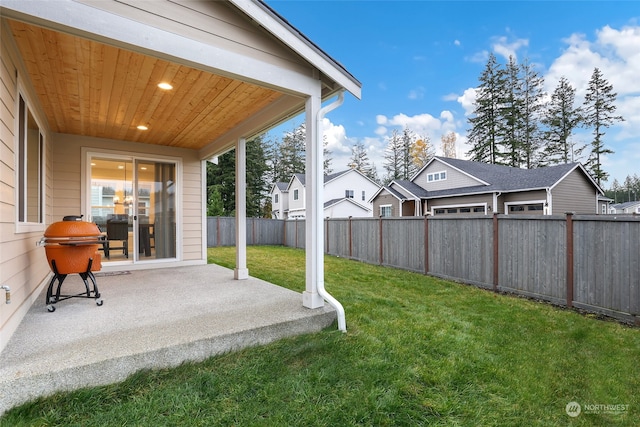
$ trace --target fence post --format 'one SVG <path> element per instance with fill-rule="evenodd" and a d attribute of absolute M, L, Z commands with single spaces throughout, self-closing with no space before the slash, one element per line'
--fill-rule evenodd
<path fill-rule="evenodd" d="M 573 224 L 573 212 L 566 212 L 566 234 L 567 256 L 567 298 L 566 304 L 568 308 L 571 308 L 573 304 L 574 292 L 574 267 L 573 269 L 574 261 Z"/>
<path fill-rule="evenodd" d="M 352 216 L 349 216 L 348 228 L 349 240 L 349 257 L 351 260 L 352 256 Z"/>
<path fill-rule="evenodd" d="M 493 289 L 496 293 L 498 291 L 499 279 L 499 240 L 498 217 L 498 213 L 494 213 L 493 216 Z"/>
<path fill-rule="evenodd" d="M 381 266 L 383 263 L 383 234 L 382 217 L 379 217 L 379 262 Z"/>
<path fill-rule="evenodd" d="M 216 246 L 221 246 L 221 241 L 220 220 L 220 216 L 217 216 L 216 219 Z"/>
<path fill-rule="evenodd" d="M 429 274 L 429 232 L 428 215 L 424 215 L 424 252 L 425 250 L 424 257 L 424 264 L 425 274 Z"/>

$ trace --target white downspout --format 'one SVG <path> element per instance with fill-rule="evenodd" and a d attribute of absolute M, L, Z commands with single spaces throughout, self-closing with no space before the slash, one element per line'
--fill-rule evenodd
<path fill-rule="evenodd" d="M 324 286 L 324 266 L 318 267 L 317 274 L 317 293 L 328 302 L 337 311 L 338 329 L 343 332 L 346 332 L 346 323 L 345 312 L 342 304 L 327 292 Z M 338 108 L 344 102 L 344 92 L 343 90 L 339 92 L 338 99 L 332 103 L 320 109 L 317 115 L 317 127 L 316 142 L 321 148 L 323 143 L 322 132 L 322 122 L 325 115 L 336 108 Z M 318 162 L 322 169 L 322 157 L 319 157 Z M 323 185 L 321 181 L 319 188 L 322 188 Z"/>

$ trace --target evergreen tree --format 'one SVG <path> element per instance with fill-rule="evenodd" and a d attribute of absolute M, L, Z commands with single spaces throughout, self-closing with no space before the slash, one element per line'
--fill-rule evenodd
<path fill-rule="evenodd" d="M 304 123 L 290 131 L 285 133 L 277 151 L 279 167 L 275 177 L 277 182 L 288 182 L 293 174 L 298 173 L 305 173 L 305 163 L 306 157 L 305 148 L 306 128 Z"/>
<path fill-rule="evenodd" d="M 542 149 L 540 164 L 547 165 L 572 162 L 577 160 L 586 146 L 576 147 L 571 139 L 574 129 L 580 125 L 581 121 L 581 109 L 574 106 L 576 91 L 570 83 L 565 77 L 561 77 L 559 82 L 552 95 L 551 100 L 544 113 L 542 123 L 547 127 L 544 136 L 545 143 Z"/>
<path fill-rule="evenodd" d="M 417 171 L 412 155 L 412 150 L 417 138 L 414 132 L 405 126 L 402 133 L 401 140 L 401 179 L 409 180 Z"/>
<path fill-rule="evenodd" d="M 520 113 L 521 119 L 521 130 L 520 135 L 522 152 L 521 157 L 523 165 L 528 169 L 533 168 L 538 166 L 537 155 L 542 145 L 541 128 L 541 123 L 543 108 L 543 100 L 544 92 L 543 90 L 544 80 L 537 72 L 529 61 L 525 60 L 521 67 L 521 99 L 522 109 Z"/>
<path fill-rule="evenodd" d="M 504 70 L 500 68 L 495 56 L 491 53 L 479 80 L 480 84 L 477 91 L 473 115 L 469 120 L 471 128 L 468 134 L 468 143 L 472 146 L 468 153 L 470 160 L 495 164 L 502 158 L 500 148 L 502 141 L 501 107 L 504 101 L 506 76 Z"/>
<path fill-rule="evenodd" d="M 591 144 L 591 151 L 587 165 L 598 184 L 607 180 L 609 174 L 602 169 L 602 156 L 608 154 L 613 154 L 613 150 L 604 147 L 604 143 L 602 138 L 605 134 L 604 130 L 616 122 L 623 121 L 622 116 L 615 116 L 616 107 L 614 103 L 616 99 L 617 93 L 613 92 L 613 87 L 603 76 L 600 70 L 596 66 L 590 79 L 584 102 L 584 124 L 588 127 L 593 128 L 593 132 L 594 138 Z"/>
<path fill-rule="evenodd" d="M 362 173 L 362 174 L 375 181 L 377 181 L 377 174 L 373 165 L 368 157 L 364 144 L 361 142 L 357 142 L 352 148 L 352 155 L 350 159 L 349 166 L 354 168 Z"/>
<path fill-rule="evenodd" d="M 387 146 L 385 150 L 384 161 L 383 167 L 386 172 L 384 179 L 385 184 L 397 179 L 401 179 L 402 157 L 402 140 L 398 134 L 397 130 L 393 128 L 391 135 L 388 139 Z"/>
<path fill-rule="evenodd" d="M 207 163 L 208 214 L 230 216 L 235 216 L 235 187 L 236 183 L 235 174 L 235 164 L 236 152 L 232 150 L 219 157 L 218 164 Z M 260 217 L 262 213 L 262 207 L 268 191 L 265 179 L 265 173 L 268 168 L 265 157 L 264 136 L 259 136 L 247 142 L 246 147 L 247 164 L 246 189 L 247 194 L 246 213 L 248 217 Z"/>
<path fill-rule="evenodd" d="M 504 145 L 504 153 L 496 152 L 502 159 L 501 163 L 514 167 L 520 167 L 521 163 L 521 155 L 523 151 L 521 139 L 522 117 L 523 104 L 521 94 L 519 68 L 514 57 L 510 56 L 505 72 L 505 76 L 504 97 L 499 109 L 498 124 L 497 128 Z"/>

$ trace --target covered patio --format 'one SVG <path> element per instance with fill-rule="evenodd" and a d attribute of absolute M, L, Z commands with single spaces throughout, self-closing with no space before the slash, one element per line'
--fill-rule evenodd
<path fill-rule="evenodd" d="M 336 320 L 336 311 L 328 305 L 311 311 L 300 304 L 301 294 L 252 277 L 242 281 L 234 280 L 234 271 L 215 265 L 207 265 L 98 273 L 97 282 L 104 304 L 98 307 L 93 299 L 75 298 L 57 303 L 56 311 L 51 313 L 46 310 L 44 291 L 33 304 L 6 347 L 0 354 L 0 414 L 14 406 L 34 398 L 60 391 L 121 381 L 138 370 L 176 366 L 186 361 L 199 361 L 214 355 L 272 342 L 280 338 L 319 331 L 331 325 Z M 78 275 L 69 275 L 63 286 L 64 293 L 82 292 L 84 285 Z"/>

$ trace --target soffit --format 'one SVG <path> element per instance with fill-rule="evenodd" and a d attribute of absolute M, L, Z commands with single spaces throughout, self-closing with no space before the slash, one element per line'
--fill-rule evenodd
<path fill-rule="evenodd" d="M 154 144 L 200 150 L 285 96 L 277 91 L 98 42 L 13 20 L 7 20 L 50 128 L 53 132 Z M 173 84 L 173 91 L 163 91 L 156 86 L 163 81 Z M 137 125 L 146 125 L 149 129 L 145 131 L 138 130 Z"/>

